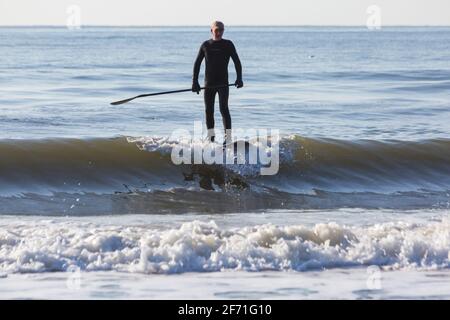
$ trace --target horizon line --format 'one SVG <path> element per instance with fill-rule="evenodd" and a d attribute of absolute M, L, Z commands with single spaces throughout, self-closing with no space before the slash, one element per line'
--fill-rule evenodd
<path fill-rule="evenodd" d="M 354 24 L 344 25 L 321 25 L 317 24 L 311 25 L 284 25 L 272 24 L 268 25 L 260 24 L 262 25 L 254 24 L 243 25 L 239 24 L 234 25 L 230 24 L 225 27 L 293 27 L 344 27 L 342 28 L 351 27 L 362 27 L 367 28 L 367 26 L 363 24 L 358 25 Z M 174 27 L 172 28 L 180 27 L 197 28 L 210 27 L 207 25 L 141 25 L 117 25 L 85 24 L 81 24 L 80 27 L 112 27 L 134 28 L 169 27 L 167 28 Z M 2 25 L 0 23 L 0 28 L 25 27 L 46 27 L 63 28 L 67 28 L 67 25 L 59 24 L 52 25 L 40 24 L 32 24 Z M 381 25 L 381 29 L 385 27 L 450 27 L 450 24 L 446 25 L 437 24 L 415 25 L 391 24 L 387 24 L 385 25 Z"/>

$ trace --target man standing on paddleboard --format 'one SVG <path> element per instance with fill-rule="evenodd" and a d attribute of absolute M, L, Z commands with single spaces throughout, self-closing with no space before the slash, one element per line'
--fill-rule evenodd
<path fill-rule="evenodd" d="M 228 82 L 228 64 L 231 57 L 235 66 L 237 77 L 234 85 L 238 88 L 243 88 L 242 73 L 242 66 L 234 45 L 231 41 L 222 38 L 225 29 L 223 23 L 219 21 L 214 21 L 211 26 L 212 38 L 204 42 L 201 46 L 194 65 L 192 91 L 199 93 L 201 89 L 198 79 L 201 65 L 204 58 L 206 62 L 205 75 L 205 82 L 204 99 L 206 115 L 206 123 L 208 131 L 208 137 L 209 141 L 214 142 L 215 137 L 214 126 L 214 106 L 216 93 L 218 94 L 220 111 L 222 116 L 225 133 L 224 145 L 231 137 L 231 119 L 228 106 L 229 91 Z"/>

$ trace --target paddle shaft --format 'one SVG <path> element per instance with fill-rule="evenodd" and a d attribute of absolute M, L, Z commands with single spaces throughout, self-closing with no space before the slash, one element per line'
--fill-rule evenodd
<path fill-rule="evenodd" d="M 140 98 L 152 96 L 162 95 L 175 93 L 188 92 L 192 92 L 192 89 L 183 89 L 181 90 L 177 90 L 161 92 L 148 94 L 144 94 L 136 96 L 135 97 L 119 101 L 113 102 L 112 101 L 111 105 L 120 105 L 131 101 L 135 99 Z M 209 89 L 217 89 L 224 88 L 236 85 L 234 84 L 229 84 L 227 85 L 216 86 L 208 87 L 201 87 L 200 90 Z"/>

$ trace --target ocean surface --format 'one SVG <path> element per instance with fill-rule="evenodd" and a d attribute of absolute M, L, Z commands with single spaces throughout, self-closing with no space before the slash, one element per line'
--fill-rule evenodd
<path fill-rule="evenodd" d="M 183 142 L 172 137 L 175 130 L 194 131 L 194 121 L 204 121 L 203 97 L 190 92 L 144 98 L 114 107 L 109 103 L 145 93 L 191 88 L 192 66 L 201 42 L 209 38 L 208 27 L 151 27 L 143 28 L 87 27 L 77 30 L 54 27 L 0 27 L 0 298 L 191 298 L 194 286 L 197 298 L 441 298 L 450 299 L 450 27 L 388 27 L 374 32 L 363 27 L 229 27 L 224 36 L 234 42 L 243 64 L 244 89 L 230 88 L 230 113 L 239 139 L 253 139 L 237 129 L 280 130 L 278 174 L 261 176 L 258 165 L 174 165 L 170 153 Z M 220 112 L 216 109 L 216 131 L 222 131 Z M 235 79 L 234 65 L 230 62 L 230 80 Z"/>

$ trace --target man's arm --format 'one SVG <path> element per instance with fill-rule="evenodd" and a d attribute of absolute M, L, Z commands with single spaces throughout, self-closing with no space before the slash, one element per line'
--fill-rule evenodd
<path fill-rule="evenodd" d="M 194 64 L 193 75 L 193 82 L 198 82 L 198 80 L 201 64 L 203 60 L 205 55 L 204 56 L 203 43 L 200 48 L 196 59 Z"/>
<path fill-rule="evenodd" d="M 238 55 L 235 47 L 233 43 L 230 40 L 231 48 L 231 57 L 235 66 L 236 74 L 237 75 L 236 84 L 238 87 L 239 88 L 243 86 L 242 77 L 242 67 L 241 62 Z"/>

